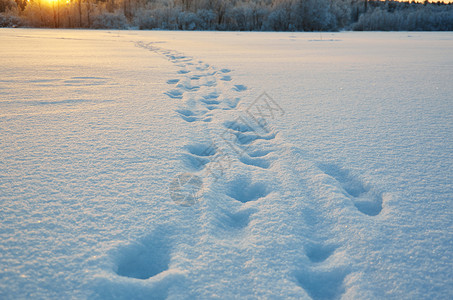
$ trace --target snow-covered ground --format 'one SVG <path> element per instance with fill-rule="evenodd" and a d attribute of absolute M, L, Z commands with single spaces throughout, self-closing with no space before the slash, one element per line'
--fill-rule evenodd
<path fill-rule="evenodd" d="M 114 31 L 0 29 L 0 299 L 82 298 L 155 299 L 281 299 L 285 298 L 320 299 L 453 299 L 453 228 L 452 185 L 453 155 L 453 33 L 281 33 Z"/>

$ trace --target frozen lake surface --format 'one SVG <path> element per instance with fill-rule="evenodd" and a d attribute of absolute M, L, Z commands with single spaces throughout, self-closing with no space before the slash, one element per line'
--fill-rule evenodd
<path fill-rule="evenodd" d="M 0 29 L 0 298 L 181 299 L 285 299 L 453 299 L 453 173 L 453 33 L 265 33 Z"/>

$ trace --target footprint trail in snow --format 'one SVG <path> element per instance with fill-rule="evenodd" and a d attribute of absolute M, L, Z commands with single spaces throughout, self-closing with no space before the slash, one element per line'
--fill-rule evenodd
<path fill-rule="evenodd" d="M 250 91 L 246 85 L 234 83 L 233 72 L 228 68 L 219 69 L 204 62 L 175 51 L 164 49 L 154 43 L 138 42 L 137 46 L 161 55 L 177 66 L 176 76 L 167 80 L 168 90 L 164 92 L 170 100 L 178 103 L 175 113 L 189 126 L 202 126 L 206 140 L 182 146 L 181 164 L 183 174 L 190 174 L 183 182 L 196 187 L 200 178 L 203 182 L 203 195 L 188 208 L 197 212 L 199 228 L 194 228 L 192 233 L 195 247 L 176 245 L 179 235 L 168 236 L 161 230 L 154 231 L 150 236 L 123 249 L 121 258 L 117 265 L 116 275 L 129 278 L 154 280 L 156 295 L 167 297 L 173 281 L 212 280 L 218 282 L 222 279 L 208 273 L 216 268 L 227 274 L 233 274 L 245 268 L 252 278 L 248 284 L 234 284 L 234 280 L 244 280 L 243 276 L 229 278 L 231 296 L 249 296 L 254 285 L 253 278 L 257 274 L 264 276 L 275 276 L 276 285 L 282 290 L 275 289 L 273 297 L 291 289 L 294 298 L 308 296 L 314 299 L 339 299 L 348 291 L 344 281 L 354 270 L 345 253 L 346 246 L 336 240 L 336 219 L 331 217 L 336 211 L 325 199 L 340 194 L 344 196 L 335 198 L 339 205 L 353 204 L 354 209 L 364 218 L 372 218 L 381 212 L 383 203 L 381 194 L 348 171 L 334 164 L 318 163 L 301 154 L 302 150 L 285 143 L 271 123 L 275 117 L 256 113 L 261 101 L 280 115 L 284 113 L 277 103 L 266 94 L 262 95 L 244 110 L 245 105 L 241 105 Z M 298 224 L 285 224 L 285 216 L 300 215 Z M 215 292 L 207 288 L 199 297 L 213 297 Z M 177 262 L 177 258 L 185 257 L 185 264 Z M 174 265 L 183 266 L 178 269 Z"/>

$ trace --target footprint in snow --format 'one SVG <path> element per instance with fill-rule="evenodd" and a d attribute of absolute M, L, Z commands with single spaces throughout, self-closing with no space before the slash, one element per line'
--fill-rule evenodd
<path fill-rule="evenodd" d="M 241 92 L 247 90 L 247 87 L 243 85 L 236 85 L 233 87 L 233 91 L 234 90 L 238 92 Z"/>
<path fill-rule="evenodd" d="M 307 293 L 311 298 L 315 300 L 334 299 L 340 299 L 343 293 L 345 292 L 344 281 L 345 278 L 348 273 L 346 269 L 340 268 L 332 270 L 326 270 L 306 269 L 296 275 L 296 279 L 299 284 Z"/>
<path fill-rule="evenodd" d="M 207 143 L 201 143 L 193 144 L 186 146 L 187 150 L 191 153 L 195 155 L 200 156 L 207 157 L 215 155 L 217 152 L 217 150 L 213 143 L 205 142 Z"/>
<path fill-rule="evenodd" d="M 211 161 L 210 160 L 206 158 L 191 154 L 183 154 L 182 160 L 186 166 L 188 166 L 191 170 L 192 171 L 198 171 L 202 170 L 205 166 L 207 164 Z"/>
<path fill-rule="evenodd" d="M 206 76 L 201 85 L 207 87 L 215 87 L 217 84 L 215 78 L 214 78 L 207 76 Z"/>
<path fill-rule="evenodd" d="M 210 65 L 208 64 L 201 64 L 201 65 L 196 67 L 196 70 L 203 71 L 204 71 L 210 68 Z"/>
<path fill-rule="evenodd" d="M 252 132 L 254 131 L 250 126 L 246 124 L 245 120 L 241 117 L 239 117 L 239 118 L 233 121 L 228 121 L 224 122 L 224 127 L 241 133 Z"/>
<path fill-rule="evenodd" d="M 242 176 L 230 182 L 227 187 L 228 189 L 226 194 L 230 197 L 234 199 L 243 203 L 249 202 L 251 201 L 255 201 L 268 195 L 269 194 L 268 185 L 264 182 L 254 182 L 248 177 Z"/>
<path fill-rule="evenodd" d="M 252 146 L 254 146 L 254 142 L 258 140 L 266 141 L 270 141 L 276 137 L 276 133 L 262 134 L 257 134 L 256 131 L 250 132 L 245 132 L 237 131 L 234 129 L 227 128 L 221 135 L 221 138 L 234 150 L 239 154 L 242 155 L 246 152 L 250 151 Z M 250 164 L 254 163 L 250 160 L 248 161 L 243 161 L 243 163 Z"/>
<path fill-rule="evenodd" d="M 190 70 L 180 70 L 176 73 L 181 74 L 186 74 L 190 72 Z"/>
<path fill-rule="evenodd" d="M 257 140 L 270 140 L 275 139 L 276 135 L 275 133 L 271 133 L 266 135 L 261 135 L 254 133 L 248 133 L 234 132 L 235 137 L 236 136 L 237 139 L 236 142 L 242 145 L 247 145 Z"/>
<path fill-rule="evenodd" d="M 216 105 L 209 105 L 205 106 L 207 109 L 211 111 L 214 110 L 218 109 L 218 106 Z"/>
<path fill-rule="evenodd" d="M 183 55 L 173 54 L 167 54 L 167 56 L 171 61 L 175 63 L 178 62 L 187 61 L 191 61 L 191 59 Z"/>
<path fill-rule="evenodd" d="M 150 236 L 124 247 L 118 251 L 116 262 L 116 273 L 120 276 L 144 280 L 152 277 L 160 273 L 169 269 L 170 255 L 170 247 L 167 239 L 163 236 L 150 235 Z"/>
<path fill-rule="evenodd" d="M 220 78 L 220 80 L 225 81 L 231 81 L 232 80 L 231 76 L 227 75 L 223 76 Z"/>
<path fill-rule="evenodd" d="M 199 100 L 203 103 L 209 105 L 217 105 L 221 103 L 220 101 L 216 100 L 211 100 L 214 98 L 205 98 L 201 100 Z"/>
<path fill-rule="evenodd" d="M 240 102 L 240 98 L 235 98 L 231 99 L 225 99 L 225 101 L 230 109 L 235 109 L 239 103 Z"/>
<path fill-rule="evenodd" d="M 191 110 L 189 109 L 177 109 L 176 112 L 180 115 L 182 119 L 190 123 L 201 120 L 201 121 L 205 122 L 209 122 L 212 120 L 211 115 L 205 114 L 206 113 L 197 114 Z"/>
<path fill-rule="evenodd" d="M 179 79 L 169 79 L 171 80 L 167 80 L 167 84 L 175 84 L 179 82 L 181 80 Z"/>
<path fill-rule="evenodd" d="M 196 85 L 193 85 L 189 82 L 181 82 L 177 84 L 176 87 L 186 91 L 196 91 L 200 89 L 200 86 Z"/>
<path fill-rule="evenodd" d="M 222 102 L 218 100 L 215 99 L 218 99 L 219 95 L 217 92 L 212 92 L 208 94 L 201 97 L 203 98 L 199 101 L 209 106 L 217 108 L 218 107 L 214 107 Z M 208 108 L 209 110 L 209 107 Z"/>
<path fill-rule="evenodd" d="M 360 181 L 360 180 L 351 174 L 349 170 L 340 167 L 334 164 L 318 164 L 318 167 L 326 174 L 332 177 L 339 182 L 345 193 L 351 199 L 358 210 L 363 213 L 370 216 L 376 216 L 381 212 L 383 200 L 381 194 L 371 189 Z"/>
<path fill-rule="evenodd" d="M 210 157 L 214 156 L 217 152 L 216 147 L 211 143 L 202 143 L 198 144 L 194 144 L 185 146 L 189 153 L 184 155 L 183 159 L 188 167 L 194 170 L 198 171 L 204 168 L 205 165 L 210 162 L 209 156 Z"/>
<path fill-rule="evenodd" d="M 183 91 L 179 89 L 175 89 L 168 91 L 163 94 L 165 94 L 171 98 L 174 99 L 182 99 L 183 93 Z"/>
<path fill-rule="evenodd" d="M 306 246 L 305 249 L 306 254 L 310 261 L 314 263 L 319 263 L 324 261 L 332 255 L 337 248 L 337 246 L 333 245 L 326 245 L 318 243 L 313 243 L 311 244 Z"/>
<path fill-rule="evenodd" d="M 179 109 L 175 111 L 186 121 L 189 122 L 193 122 L 197 120 L 199 120 L 198 119 L 193 111 L 186 109 Z"/>

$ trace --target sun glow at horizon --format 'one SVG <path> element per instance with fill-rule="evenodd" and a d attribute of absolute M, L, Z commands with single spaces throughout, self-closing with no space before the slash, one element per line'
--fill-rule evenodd
<path fill-rule="evenodd" d="M 46 4 L 51 6 L 59 3 L 65 3 L 65 1 L 63 0 L 39 0 L 42 2 L 40 3 Z"/>

